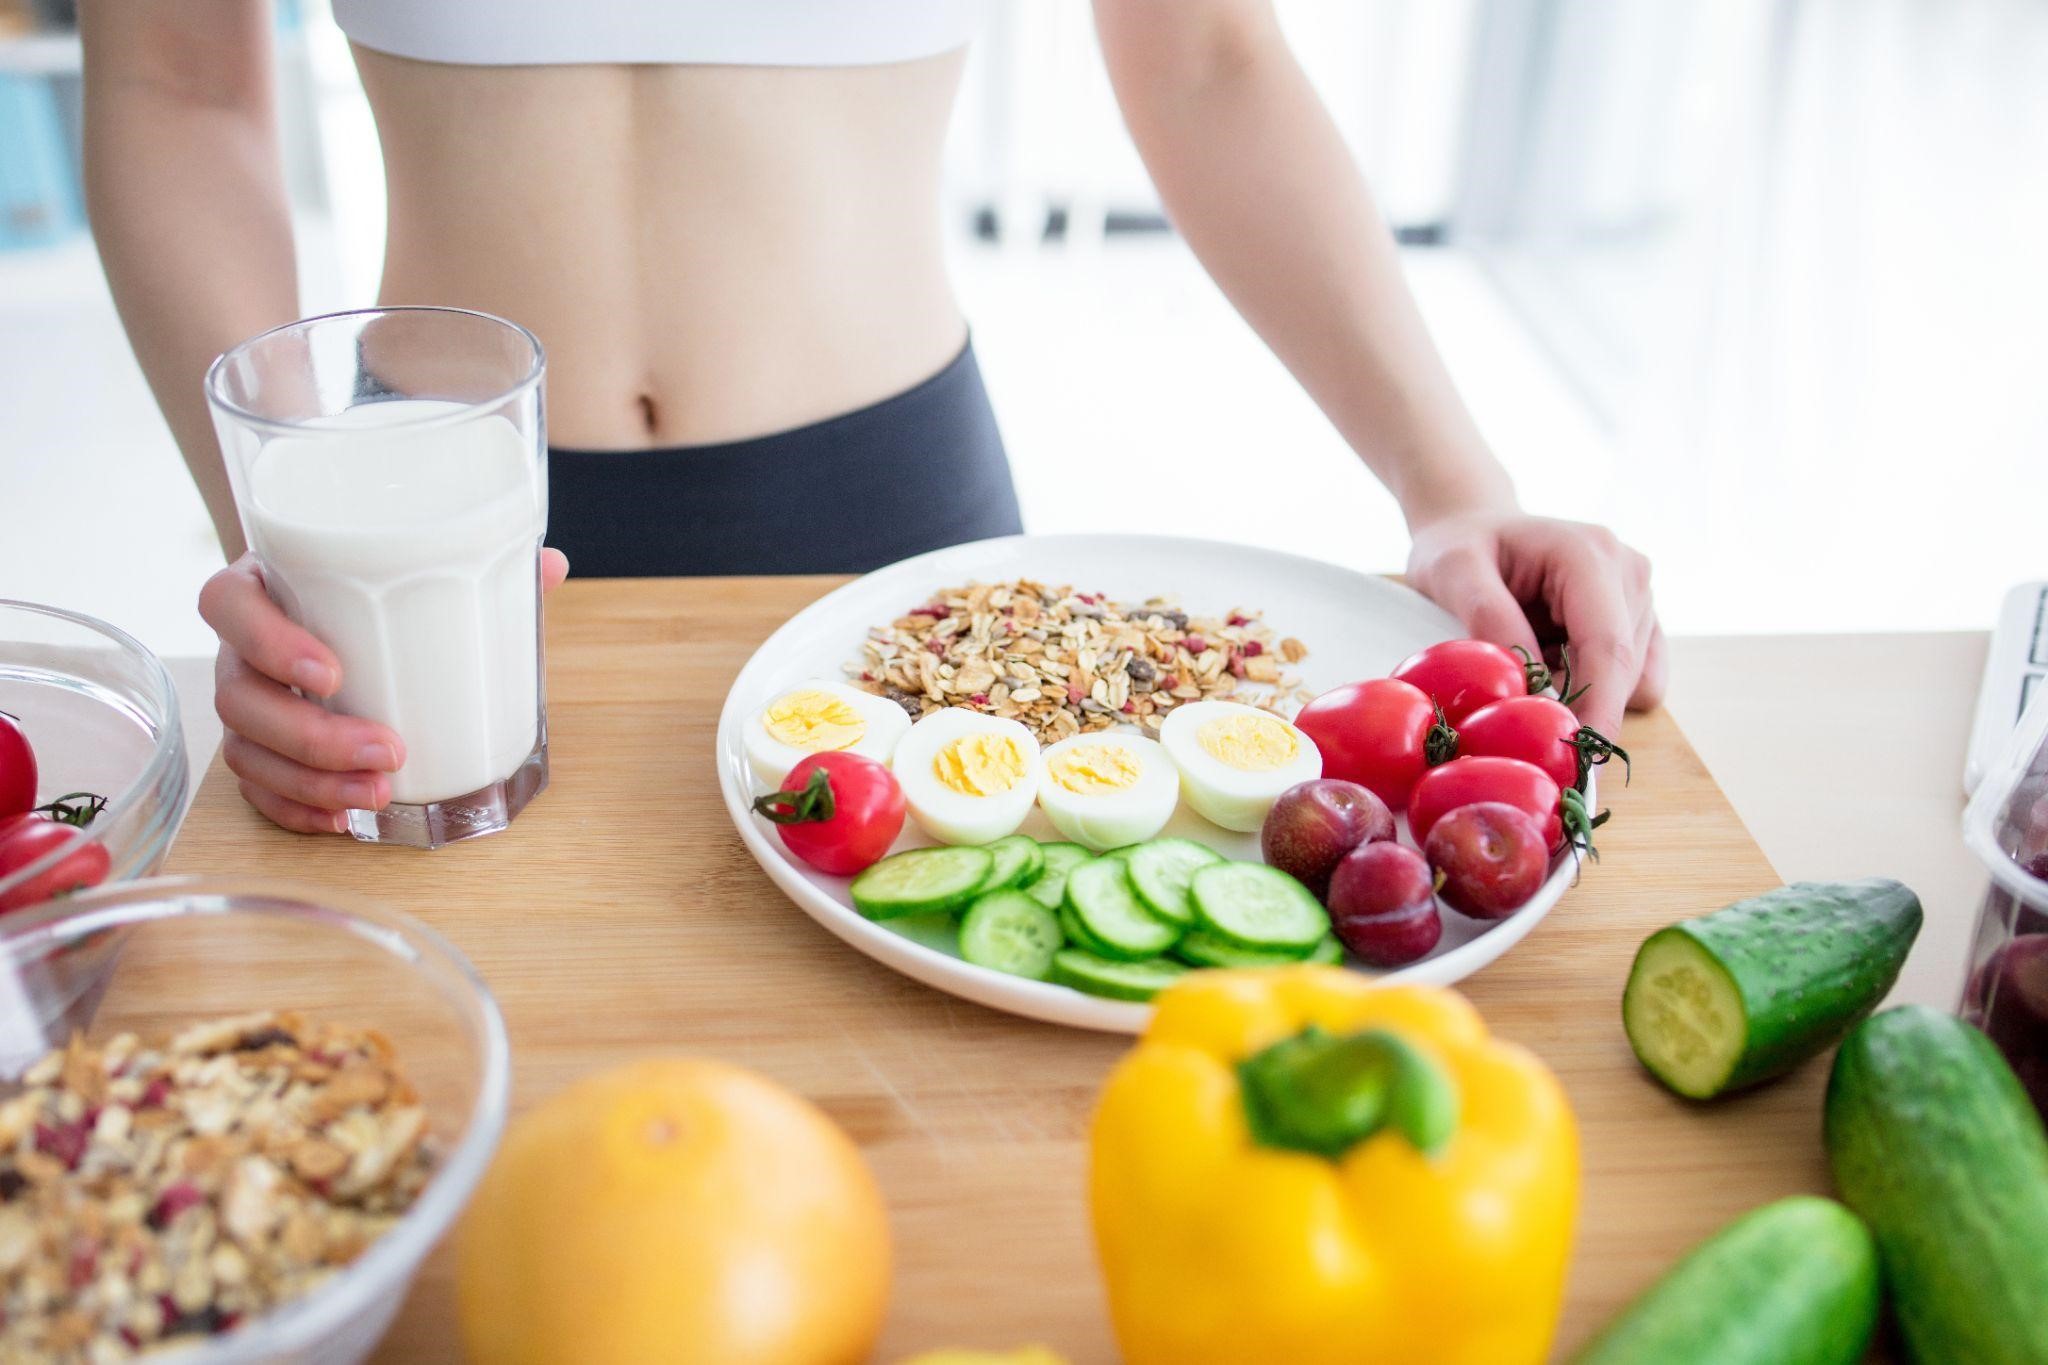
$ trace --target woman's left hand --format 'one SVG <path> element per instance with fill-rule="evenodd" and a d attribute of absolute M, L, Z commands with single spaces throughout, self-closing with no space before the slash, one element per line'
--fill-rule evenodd
<path fill-rule="evenodd" d="M 1529 516 L 1513 509 L 1458 513 L 1417 528 L 1407 570 L 1409 582 L 1458 617 L 1471 635 L 1542 656 L 1543 647 L 1568 644 L 1573 686 L 1586 689 L 1573 708 L 1584 723 L 1609 736 L 1618 735 L 1625 708 L 1646 709 L 1662 700 L 1667 678 L 1666 646 L 1651 598 L 1649 560 L 1601 526 Z"/>

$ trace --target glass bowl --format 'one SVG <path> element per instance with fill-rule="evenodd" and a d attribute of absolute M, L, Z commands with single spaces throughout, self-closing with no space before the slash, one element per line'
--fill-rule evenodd
<path fill-rule="evenodd" d="M 161 1346 L 148 1359 L 188 1365 L 246 1365 L 271 1360 L 306 1365 L 355 1365 L 370 1353 L 390 1325 L 423 1258 L 451 1227 L 492 1157 L 505 1121 L 509 1080 L 508 1044 L 499 1011 L 487 987 L 466 960 L 438 934 L 403 913 L 306 885 L 168 877 L 101 888 L 0 918 L 0 1073 L 10 1089 L 34 1059 L 79 1032 L 95 1044 L 127 1031 L 150 1043 L 193 1023 L 261 1010 L 295 1010 L 312 1021 L 373 1028 L 385 1034 L 420 1097 L 438 1153 L 436 1170 L 414 1205 L 355 1261 L 306 1295 L 172 1352 Z"/>
<path fill-rule="evenodd" d="M 39 805 L 81 791 L 106 796 L 107 806 L 76 840 L 0 878 L 0 909 L 13 909 L 26 884 L 76 856 L 82 843 L 101 846 L 108 857 L 105 881 L 123 881 L 150 875 L 160 866 L 185 805 L 190 777 L 175 688 L 161 661 L 127 633 L 94 618 L 47 606 L 0 598 L 0 709 L 20 721 L 37 756 Z"/>

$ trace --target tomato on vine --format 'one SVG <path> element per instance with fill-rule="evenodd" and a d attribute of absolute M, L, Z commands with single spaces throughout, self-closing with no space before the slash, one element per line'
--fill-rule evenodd
<path fill-rule="evenodd" d="M 1440 706 L 1448 722 L 1455 727 L 1476 710 L 1501 700 L 1541 692 L 1552 685 L 1552 675 L 1544 663 L 1517 649 L 1512 650 L 1480 639 L 1440 641 L 1419 651 L 1395 668 L 1390 676 L 1415 686 Z"/>
<path fill-rule="evenodd" d="M 856 874 L 880 859 L 900 834 L 907 806 L 901 784 L 885 765 L 871 758 L 846 751 L 824 751 L 807 756 L 791 768 L 778 790 L 755 800 L 754 810 L 776 825 L 783 842 L 795 856 L 824 872 L 836 875 Z"/>
<path fill-rule="evenodd" d="M 1403 809 L 1416 782 L 1431 765 L 1447 761 L 1455 752 L 1456 738 L 1429 697 L 1417 687 L 1394 677 L 1346 684 L 1316 697 L 1297 714 L 1294 724 L 1315 743 L 1323 759 L 1323 776 L 1356 783 L 1373 791 L 1392 811 Z"/>
<path fill-rule="evenodd" d="M 1525 696 L 1503 699 L 1478 709 L 1458 725 L 1459 754 L 1520 759 L 1544 770 L 1562 788 L 1584 788 L 1584 777 L 1591 768 L 1618 757 L 1628 767 L 1628 752 L 1581 722 L 1565 704 L 1549 697 Z"/>

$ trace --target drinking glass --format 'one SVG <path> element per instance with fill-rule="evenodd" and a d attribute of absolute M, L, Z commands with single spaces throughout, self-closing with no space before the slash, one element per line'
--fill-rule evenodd
<path fill-rule="evenodd" d="M 402 307 L 352 311 L 298 321 L 259 335 L 220 356 L 207 375 L 206 388 L 243 528 L 273 600 L 339 656 L 343 682 L 327 708 L 379 721 L 398 731 L 406 750 L 385 809 L 347 811 L 348 830 L 357 840 L 429 848 L 505 828 L 546 784 L 548 774 L 539 572 L 547 489 L 541 345 L 527 329 L 487 314 L 446 308 Z"/>

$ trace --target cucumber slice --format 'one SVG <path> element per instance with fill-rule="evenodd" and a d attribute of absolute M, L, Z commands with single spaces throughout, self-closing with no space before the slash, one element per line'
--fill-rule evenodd
<path fill-rule="evenodd" d="M 906 850 L 881 860 L 855 877 L 849 888 L 856 909 L 870 919 L 884 919 L 953 909 L 974 897 L 991 871 L 993 855 L 979 847 L 956 846 Z"/>
<path fill-rule="evenodd" d="M 1024 884 L 1025 891 L 1047 909 L 1057 912 L 1063 901 L 1067 877 L 1074 868 L 1093 859 L 1094 855 L 1082 845 L 1066 842 L 1040 844 L 1042 860 L 1041 870 L 1033 879 Z"/>
<path fill-rule="evenodd" d="M 1623 997 L 1624 1028 L 1639 1059 L 1665 1086 L 1688 1098 L 1706 1099 L 1782 1074 L 1831 1045 L 1874 1008 L 1890 989 L 1920 928 L 1923 910 L 1913 892 L 1895 881 L 1873 879 L 1846 883 L 1795 883 L 1655 932 L 1638 951 Z"/>
<path fill-rule="evenodd" d="M 1070 873 L 1066 888 L 1066 903 L 1090 939 L 1105 956 L 1132 961 L 1154 957 L 1169 948 L 1180 935 L 1180 928 L 1154 915 L 1138 897 L 1131 884 L 1124 860 L 1104 857 L 1082 865 Z"/>
<path fill-rule="evenodd" d="M 1079 919 L 1070 905 L 1063 903 L 1056 913 L 1059 925 L 1069 945 L 1079 947 L 1100 956 L 1111 956 L 1110 952 L 1087 928 Z"/>
<path fill-rule="evenodd" d="M 963 959 L 975 965 L 1023 977 L 1041 980 L 1048 974 L 1054 954 L 1064 946 L 1064 937 L 1055 915 L 1020 890 L 1002 889 L 982 894 L 973 901 L 961 922 L 958 948 Z"/>
<path fill-rule="evenodd" d="M 1298 956 L 1307 954 L 1331 931 L 1328 916 L 1307 888 L 1288 874 L 1262 863 L 1222 862 L 1199 868 L 1190 881 L 1190 897 L 1197 925 L 1238 946 L 1258 950 L 1295 950 Z"/>
<path fill-rule="evenodd" d="M 1044 867 L 1044 856 L 1036 840 L 1021 834 L 1014 834 L 982 846 L 990 853 L 993 863 L 988 882 L 980 889 L 984 892 L 1024 885 L 1035 878 Z"/>
<path fill-rule="evenodd" d="M 1172 950 L 1174 956 L 1193 966 L 1223 969 L 1259 968 L 1292 965 L 1298 963 L 1334 964 L 1341 961 L 1342 951 L 1334 937 L 1327 935 L 1306 953 L 1296 950 L 1255 950 L 1242 947 L 1200 927 L 1187 932 Z"/>
<path fill-rule="evenodd" d="M 1066 948 L 1055 954 L 1052 961 L 1051 980 L 1087 993 L 1121 1000 L 1146 1001 L 1184 976 L 1188 968 L 1160 957 L 1139 961 L 1112 961 L 1079 948 Z"/>
<path fill-rule="evenodd" d="M 1188 885 L 1194 873 L 1204 866 L 1223 861 L 1221 855 L 1204 845 L 1189 839 L 1169 837 L 1154 840 L 1135 847 L 1125 859 L 1132 885 L 1137 894 L 1157 916 L 1184 927 L 1194 923 L 1194 913 L 1188 897 Z"/>

